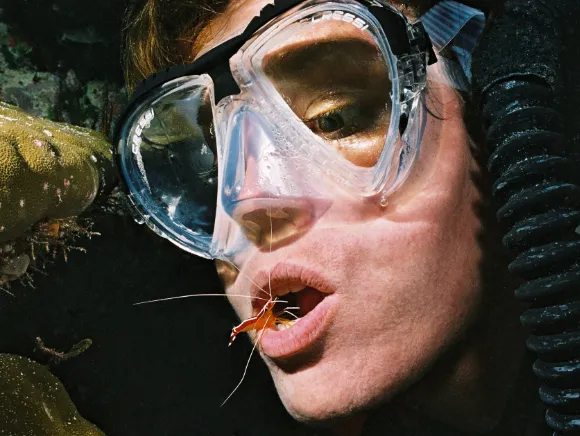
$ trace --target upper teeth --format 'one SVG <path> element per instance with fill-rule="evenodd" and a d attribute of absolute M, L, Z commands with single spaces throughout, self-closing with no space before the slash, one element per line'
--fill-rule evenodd
<path fill-rule="evenodd" d="M 295 284 L 297 285 L 292 285 L 284 287 L 284 288 L 277 291 L 276 293 L 278 296 L 282 296 L 287 294 L 289 293 L 293 293 L 298 292 L 304 289 L 305 286 L 301 284 Z"/>

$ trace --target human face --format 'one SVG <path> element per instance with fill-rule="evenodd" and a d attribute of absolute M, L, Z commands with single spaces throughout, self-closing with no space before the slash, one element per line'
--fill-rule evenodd
<path fill-rule="evenodd" d="M 218 263 L 218 271 L 224 281 L 229 300 L 242 320 L 256 314 L 256 303 L 238 296 L 261 296 L 256 285 L 268 290 L 315 288 L 297 294 L 302 313 L 316 306 L 305 329 L 306 318 L 282 334 L 260 333 L 261 353 L 270 371 L 282 402 L 293 417 L 306 422 L 323 422 L 362 411 L 389 399 L 418 379 L 470 324 L 478 308 L 480 297 L 479 267 L 481 252 L 477 240 L 481 225 L 475 211 L 480 195 L 473 181 L 478 168 L 470 152 L 470 140 L 462 119 L 462 104 L 454 89 L 430 82 L 427 103 L 432 115 L 428 116 L 420 155 L 408 180 L 384 205 L 360 199 L 332 203 L 324 213 L 313 219 L 306 233 L 287 233 L 283 225 L 273 230 L 270 249 L 257 249 L 241 264 L 239 273 L 228 263 Z M 232 4 L 229 10 L 205 30 L 215 34 L 202 53 L 237 34 L 267 2 L 263 0 L 251 0 Z"/>

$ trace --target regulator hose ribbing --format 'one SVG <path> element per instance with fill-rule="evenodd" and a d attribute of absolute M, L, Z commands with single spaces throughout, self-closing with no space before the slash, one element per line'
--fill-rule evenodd
<path fill-rule="evenodd" d="M 576 231 L 580 223 L 580 188 L 577 183 L 578 165 L 566 156 L 568 141 L 564 133 L 564 120 L 553 107 L 553 98 L 548 87 L 532 80 L 514 79 L 498 83 L 488 91 L 483 114 L 490 123 L 486 141 L 492 152 L 488 166 L 491 173 L 498 176 L 493 187 L 493 194 L 503 203 L 497 214 L 499 221 L 512 227 L 503 239 L 504 244 L 518 254 L 509 267 L 510 271 L 526 279 L 526 283 L 516 290 L 516 297 L 530 303 L 532 307 L 520 317 L 524 326 L 532 328 L 533 332 L 527 342 L 527 347 L 538 355 L 533 371 L 541 379 L 540 397 L 548 407 L 546 418 L 551 427 L 562 432 L 580 429 L 580 298 L 578 291 L 580 284 L 580 236 Z"/>
<path fill-rule="evenodd" d="M 493 193 L 501 205 L 497 213 L 497 219 L 509 229 L 502 242 L 515 253 L 515 258 L 509 266 L 510 271 L 526 280 L 516 291 L 515 296 L 531 305 L 521 316 L 522 324 L 532 330 L 526 346 L 538 356 L 533 369 L 541 384 L 539 391 L 540 398 L 547 407 L 546 422 L 558 435 L 577 434 L 580 430 L 580 234 L 580 186 L 579 182 L 580 166 L 572 157 L 572 144 L 566 118 L 561 111 L 562 96 L 558 83 L 566 52 L 566 37 L 572 15 L 580 17 L 579 1 L 537 0 L 507 0 L 500 16 L 484 37 L 474 58 L 473 75 L 481 104 L 483 121 L 486 128 L 486 145 L 490 154 L 487 167 L 494 178 Z M 485 50 L 494 50 L 492 56 Z"/>

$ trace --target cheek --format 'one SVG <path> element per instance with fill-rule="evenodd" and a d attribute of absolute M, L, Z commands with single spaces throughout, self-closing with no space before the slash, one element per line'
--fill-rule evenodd
<path fill-rule="evenodd" d="M 475 240 L 476 227 L 463 226 L 458 232 L 451 223 L 400 225 L 397 230 L 383 222 L 360 230 L 357 237 L 349 240 L 353 249 L 342 252 L 340 282 L 347 288 L 339 314 L 325 343 L 324 357 L 313 367 L 294 374 L 282 373 L 276 366 L 271 368 L 278 391 L 289 412 L 301 420 L 325 420 L 335 415 L 342 415 L 388 400 L 421 377 L 440 355 L 466 329 L 478 307 L 480 298 L 479 271 L 480 252 Z M 338 263 L 338 259 L 327 259 L 332 264 Z"/>
<path fill-rule="evenodd" d="M 402 323 L 414 325 L 413 338 L 429 337 L 437 342 L 445 341 L 468 322 L 479 303 L 481 251 L 479 240 L 481 232 L 481 223 L 478 214 L 481 200 L 479 191 L 473 182 L 479 170 L 468 148 L 469 140 L 462 122 L 457 118 L 445 120 L 444 124 L 432 119 L 426 130 L 425 147 L 409 185 L 400 193 L 401 197 L 392 201 L 392 208 L 386 211 L 385 219 L 373 232 L 380 255 L 368 259 L 373 279 L 379 281 L 386 269 L 390 281 L 384 285 L 390 290 L 389 302 L 405 319 Z"/>
<path fill-rule="evenodd" d="M 400 223 L 380 223 L 365 231 L 364 239 L 376 241 L 366 250 L 350 261 L 364 272 L 360 277 L 362 287 L 366 289 L 364 298 L 369 310 L 364 316 L 372 317 L 377 322 L 388 323 L 394 328 L 403 330 L 410 337 L 420 342 L 424 339 L 437 342 L 445 341 L 468 322 L 480 299 L 480 265 L 482 253 L 477 240 L 480 229 L 480 221 L 468 205 L 445 213 L 437 211 L 438 220 L 430 222 Z M 375 309 L 380 304 L 384 310 Z"/>

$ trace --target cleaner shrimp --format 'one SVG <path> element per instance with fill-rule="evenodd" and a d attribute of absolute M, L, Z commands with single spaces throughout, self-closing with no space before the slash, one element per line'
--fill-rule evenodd
<path fill-rule="evenodd" d="M 267 328 L 273 328 L 278 325 L 283 325 L 289 328 L 298 317 L 290 310 L 299 310 L 299 307 L 287 307 L 279 312 L 274 312 L 275 305 L 278 303 L 289 303 L 283 299 L 273 298 L 271 287 L 271 276 L 268 277 L 268 291 L 258 286 L 250 277 L 243 273 L 234 263 L 227 259 L 224 259 L 234 268 L 263 292 L 269 298 L 235 294 L 191 294 L 144 301 L 133 304 L 134 306 L 158 302 L 195 297 L 228 297 L 258 299 L 266 301 L 258 314 L 244 320 L 238 325 L 233 327 L 228 344 L 228 348 L 240 333 L 245 332 L 255 332 L 256 336 L 252 349 L 248 358 L 240 381 L 223 402 L 220 407 L 222 407 L 234 394 L 244 381 L 251 359 L 256 348 L 260 343 L 262 336 Z M 271 212 L 271 206 L 268 215 L 270 218 L 270 254 L 272 251 L 273 229 Z M 288 319 L 285 315 L 291 315 L 294 319 Z"/>

